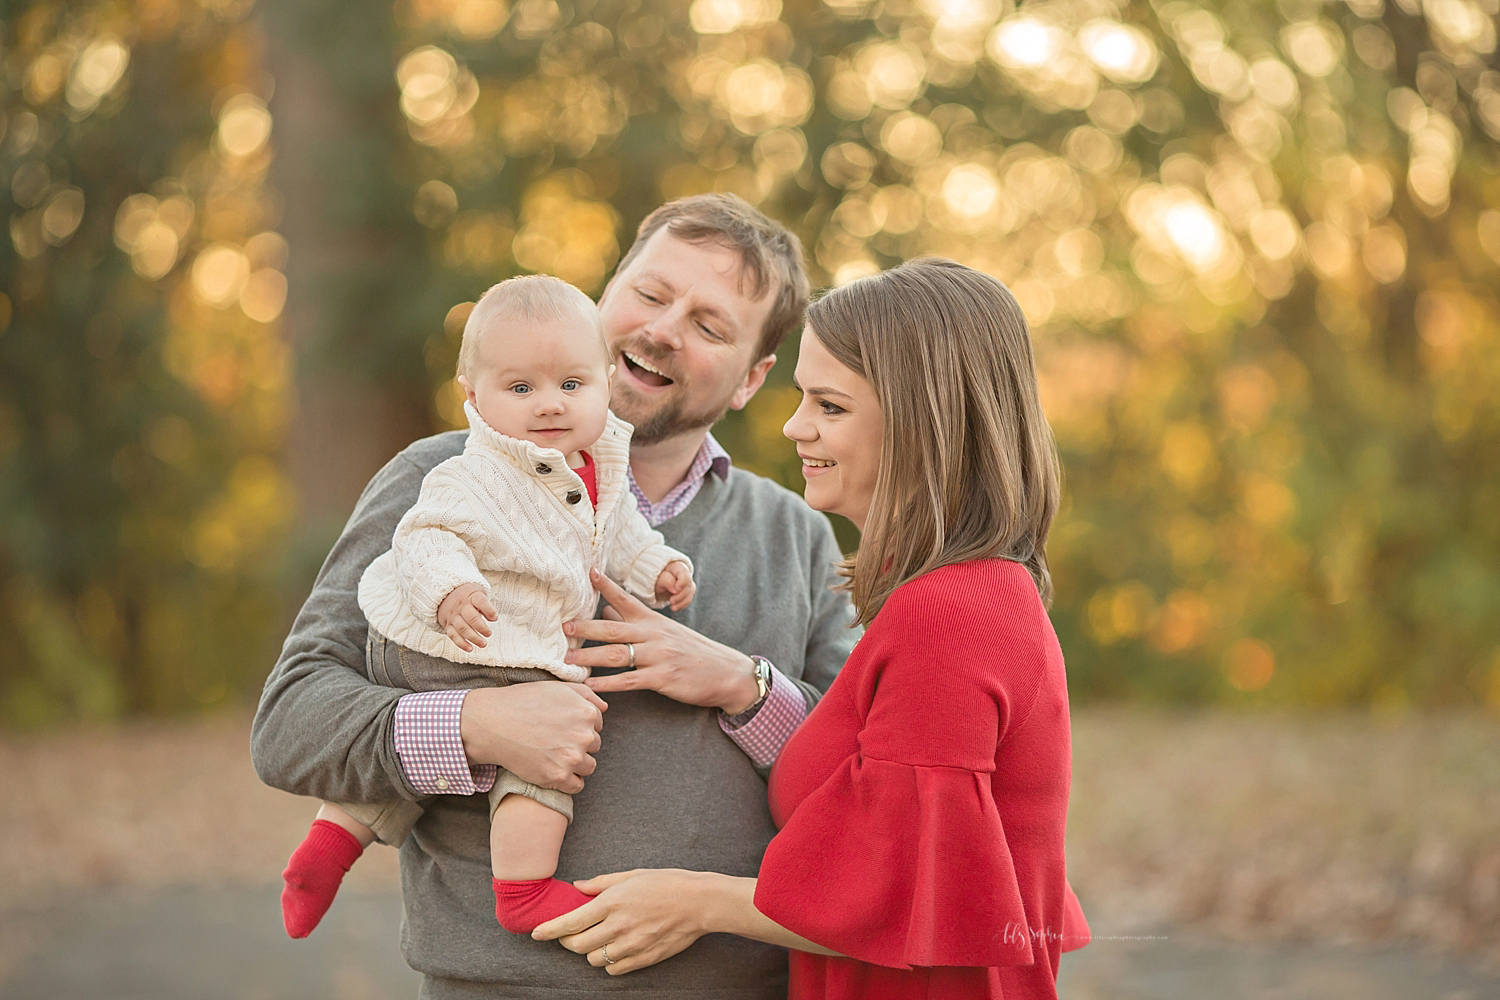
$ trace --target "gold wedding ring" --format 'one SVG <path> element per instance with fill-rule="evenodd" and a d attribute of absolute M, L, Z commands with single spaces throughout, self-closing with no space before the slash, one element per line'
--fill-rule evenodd
<path fill-rule="evenodd" d="M 607 953 L 607 944 L 601 946 L 601 956 L 606 965 L 613 964 L 616 960 L 610 958 Z"/>
<path fill-rule="evenodd" d="M 625 643 L 628 653 L 628 669 L 634 669 L 636 665 L 636 657 L 635 648 L 633 643 Z"/>

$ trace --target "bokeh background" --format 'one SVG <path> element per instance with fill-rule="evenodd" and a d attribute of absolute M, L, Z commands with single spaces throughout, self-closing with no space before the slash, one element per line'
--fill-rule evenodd
<path fill-rule="evenodd" d="M 465 304 L 496 279 L 531 270 L 556 273 L 597 294 L 641 218 L 664 199 L 712 189 L 738 192 L 800 233 L 819 284 L 838 283 L 920 253 L 947 254 L 1010 284 L 1028 313 L 1067 476 L 1067 503 L 1053 536 L 1058 623 L 1078 699 L 1299 704 L 1500 705 L 1500 109 L 1495 0 L 1161 3 L 854 0 L 402 0 L 398 3 L 140 0 L 13 4 L 5 21 L 3 146 L 9 239 L 0 243 L 0 717 L 12 725 L 209 705 L 253 693 L 275 653 L 286 618 L 367 476 L 409 439 L 462 422 L 451 374 Z M 751 407 L 721 429 L 739 463 L 801 487 L 781 426 L 794 401 L 785 364 Z"/>
<path fill-rule="evenodd" d="M 1500 924 L 1500 812 L 1491 760 L 1500 701 L 1500 69 L 1496 0 L 1035 0 L 83 0 L 12 0 L 1 15 L 0 189 L 10 230 L 0 238 L 0 725 L 11 733 L 252 703 L 294 610 L 369 474 L 411 439 L 462 423 L 451 371 L 467 306 L 492 282 L 528 270 L 556 273 L 597 295 L 641 218 L 664 199 L 709 190 L 738 192 L 801 235 L 816 284 L 837 284 L 922 253 L 945 254 L 1010 285 L 1031 320 L 1046 404 L 1066 465 L 1065 503 L 1050 548 L 1074 707 L 1133 705 L 1156 721 L 1142 728 L 1104 706 L 1079 755 L 1142 747 L 1165 731 L 1233 772 L 1236 744 L 1265 750 L 1245 815 L 1305 816 L 1271 748 L 1305 736 L 1304 756 L 1367 767 L 1381 745 L 1427 747 L 1434 755 L 1407 791 L 1450 796 L 1435 830 L 1464 828 L 1446 855 L 1401 819 L 1416 798 L 1359 799 L 1351 838 L 1382 830 L 1394 872 L 1450 872 L 1455 901 L 1423 909 L 1427 938 L 1472 946 Z M 717 429 L 738 463 L 800 489 L 794 454 L 779 432 L 795 401 L 785 360 L 750 406 Z M 1169 728 L 1184 707 L 1286 720 L 1266 744 Z M 1356 736 L 1314 719 L 1402 719 L 1414 713 L 1463 725 Z M 1174 788 L 1231 794 L 1183 760 Z M 1114 855 L 1122 870 L 1169 872 L 1173 841 L 1155 841 L 1155 868 Z M 1327 871 L 1316 851 L 1277 870 Z"/>

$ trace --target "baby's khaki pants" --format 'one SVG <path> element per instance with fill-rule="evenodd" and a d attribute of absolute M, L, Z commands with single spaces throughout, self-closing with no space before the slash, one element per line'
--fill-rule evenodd
<path fill-rule="evenodd" d="M 373 683 L 416 691 L 460 689 L 508 686 L 512 684 L 557 679 L 554 675 L 541 669 L 497 667 L 460 663 L 419 653 L 389 640 L 371 628 L 367 635 L 366 658 L 367 672 Z M 424 812 L 422 803 L 399 799 L 380 803 L 333 803 L 356 820 L 369 827 L 381 843 L 400 847 Z M 491 819 L 501 800 L 508 794 L 518 794 L 542 803 L 573 820 L 572 797 L 566 793 L 532 784 L 501 768 L 488 795 Z"/>

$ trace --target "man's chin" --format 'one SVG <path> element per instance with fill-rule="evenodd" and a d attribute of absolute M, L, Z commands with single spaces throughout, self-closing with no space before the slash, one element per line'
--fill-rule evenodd
<path fill-rule="evenodd" d="M 615 388 L 610 401 L 611 411 L 619 418 L 631 424 L 638 429 L 649 423 L 667 407 L 663 406 L 652 407 L 628 389 Z"/>
<path fill-rule="evenodd" d="M 704 431 L 722 418 L 727 411 L 727 406 L 712 414 L 683 414 L 677 407 L 668 406 L 632 415 L 624 409 L 616 409 L 616 414 L 634 426 L 632 445 L 653 445 L 680 436 Z"/>

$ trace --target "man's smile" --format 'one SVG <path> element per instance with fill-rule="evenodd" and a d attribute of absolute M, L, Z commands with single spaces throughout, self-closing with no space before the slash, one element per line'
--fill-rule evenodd
<path fill-rule="evenodd" d="M 622 350 L 621 355 L 623 367 L 637 381 L 646 386 L 654 388 L 662 388 L 673 384 L 674 380 L 668 377 L 655 366 L 639 356 Z"/>

